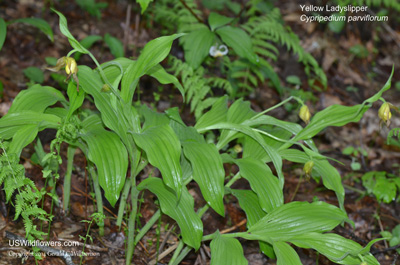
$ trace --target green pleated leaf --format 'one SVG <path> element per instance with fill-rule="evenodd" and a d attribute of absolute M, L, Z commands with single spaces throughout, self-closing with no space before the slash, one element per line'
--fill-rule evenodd
<path fill-rule="evenodd" d="M 160 37 L 151 41 L 147 43 L 135 64 L 130 65 L 126 71 L 123 77 L 121 87 L 121 96 L 125 102 L 132 102 L 133 95 L 139 78 L 156 65 L 166 58 L 170 51 L 173 41 L 178 38 L 184 35 L 183 33 L 181 34 L 176 34 L 169 36 Z"/>
<path fill-rule="evenodd" d="M 146 105 L 142 105 L 139 109 L 139 111 L 140 115 L 144 117 L 144 123 L 142 129 L 143 131 L 151 127 L 163 126 L 164 125 L 169 124 L 170 120 L 168 119 L 167 115 L 163 113 L 159 113 L 151 109 L 147 106 Z"/>
<path fill-rule="evenodd" d="M 181 42 L 183 44 L 185 59 L 188 63 L 193 69 L 197 69 L 208 55 L 210 48 L 214 43 L 215 38 L 215 34 L 206 27 L 193 31 L 187 35 L 181 38 Z"/>
<path fill-rule="evenodd" d="M 279 241 L 273 243 L 273 247 L 276 254 L 277 260 L 277 265 L 302 265 L 301 261 L 298 255 L 294 249 L 288 244 L 284 242 Z"/>
<path fill-rule="evenodd" d="M 234 124 L 240 124 L 245 121 L 249 119 L 255 115 L 255 112 L 251 109 L 249 101 L 243 101 L 242 99 L 238 99 L 231 105 L 228 111 L 227 116 L 227 121 Z M 217 146 L 219 149 L 223 147 L 231 141 L 236 137 L 238 132 L 233 130 L 223 130 L 222 132 L 218 143 Z"/>
<path fill-rule="evenodd" d="M 243 146 L 243 158 L 250 157 L 255 158 L 253 159 L 258 159 L 264 162 L 270 162 L 271 160 L 264 150 L 256 141 L 246 135 L 244 138 L 245 140 Z M 290 137 L 291 138 L 293 134 L 281 128 L 277 127 L 273 127 L 269 126 L 268 128 L 263 128 L 259 130 L 269 133 L 268 134 L 284 140 L 290 141 Z M 269 136 L 260 133 L 260 135 L 263 139 L 266 145 L 269 145 L 272 149 L 279 150 L 286 142 L 279 141 Z"/>
<path fill-rule="evenodd" d="M 303 128 L 302 126 L 296 123 L 289 122 L 280 120 L 270 116 L 266 115 L 262 115 L 254 119 L 250 119 L 243 122 L 244 125 L 247 125 L 252 127 L 254 126 L 267 125 L 276 126 L 285 130 L 295 135 L 297 135 Z M 317 151 L 317 147 L 316 149 L 314 142 L 310 139 L 305 141 L 308 146 L 315 151 Z"/>
<path fill-rule="evenodd" d="M 263 211 L 259 203 L 259 199 L 256 194 L 256 193 L 251 190 L 237 190 L 231 189 L 231 193 L 238 199 L 240 207 L 245 211 L 247 219 L 247 228 L 249 228 L 259 221 L 262 218 L 267 214 Z M 260 250 L 271 259 L 276 259 L 275 254 L 271 245 L 265 242 L 259 241 Z"/>
<path fill-rule="evenodd" d="M 18 130 L 27 125 L 36 125 L 40 128 L 38 130 L 40 131 L 46 128 L 56 129 L 60 126 L 61 122 L 60 118 L 54 115 L 50 114 L 44 114 L 39 112 L 31 111 L 23 110 L 25 111 L 20 111 L 16 113 L 11 113 L 6 115 L 0 119 L 0 134 L 3 139 L 8 139 L 12 137 Z"/>
<path fill-rule="evenodd" d="M 394 65 L 393 65 L 391 74 L 384 86 L 382 87 L 380 91 L 373 96 L 366 100 L 365 102 L 370 103 L 372 103 L 378 100 L 382 96 L 383 92 L 387 91 L 391 86 L 391 80 L 393 76 L 394 72 Z"/>
<path fill-rule="evenodd" d="M 179 225 L 184 243 L 197 250 L 200 246 L 203 232 L 203 225 L 199 216 L 194 212 L 194 200 L 189 193 L 185 186 L 182 187 L 182 195 L 180 199 L 177 198 L 175 192 L 165 185 L 161 179 L 151 177 L 142 181 L 138 186 L 138 190 L 148 189 L 157 196 L 160 202 L 160 205 L 162 212 L 174 219 Z"/>
<path fill-rule="evenodd" d="M 284 204 L 283 192 L 279 185 L 279 180 L 272 173 L 268 166 L 259 160 L 254 159 L 249 157 L 249 158 L 235 160 L 240 169 L 240 173 L 242 177 L 246 178 L 249 182 L 252 189 L 257 195 L 262 209 L 266 212 L 270 212 L 274 209 Z"/>
<path fill-rule="evenodd" d="M 160 126 L 151 127 L 141 133 L 134 133 L 133 136 L 136 144 L 146 152 L 149 162 L 160 170 L 161 174 L 166 185 L 172 189 L 176 194 L 177 198 L 180 197 L 182 189 L 182 170 L 180 165 L 181 147 L 179 140 L 174 132 L 169 125 L 164 125 Z"/>
<path fill-rule="evenodd" d="M 87 143 L 88 149 L 87 158 L 95 164 L 97 169 L 99 182 L 105 193 L 105 196 L 112 206 L 114 206 L 118 199 L 121 191 L 125 182 L 128 165 L 128 156 L 127 151 L 120 139 L 115 133 L 106 130 L 102 127 L 101 122 L 96 116 L 91 116 L 82 122 L 84 132 L 79 136 Z M 93 123 L 94 120 L 97 123 Z"/>
<path fill-rule="evenodd" d="M 228 238 L 222 236 L 218 233 L 216 237 L 212 240 L 210 244 L 211 252 L 211 265 L 224 265 L 222 264 L 231 265 L 246 265 L 249 263 L 244 256 L 243 248 L 238 240 L 234 238 Z"/>
<path fill-rule="evenodd" d="M 38 133 L 38 125 L 28 125 L 20 128 L 14 135 L 9 148 L 8 152 L 16 154 L 19 157 L 23 148 L 32 142 L 36 137 Z"/>
<path fill-rule="evenodd" d="M 104 83 L 101 80 L 99 74 L 95 71 L 86 66 L 79 66 L 78 76 L 80 83 L 80 87 L 87 93 L 93 96 L 96 107 L 100 111 L 102 120 L 107 127 L 111 129 L 118 134 L 126 145 L 128 146 L 130 142 L 128 138 L 129 125 L 136 125 L 136 130 L 139 130 L 139 117 L 137 117 L 128 121 L 124 114 L 124 108 L 131 108 L 131 104 L 124 106 L 113 94 L 101 92 L 101 89 Z"/>
<path fill-rule="evenodd" d="M 208 20 L 211 30 L 213 31 L 217 28 L 225 25 L 233 21 L 234 18 L 230 18 L 219 14 L 214 12 L 211 12 L 208 18 Z"/>
<path fill-rule="evenodd" d="M 67 21 L 64 15 L 56 10 L 52 8 L 50 9 L 55 12 L 59 17 L 59 25 L 61 33 L 68 38 L 69 41 L 71 46 L 79 52 L 83 54 L 86 54 L 90 52 L 78 41 L 73 36 L 69 31 Z"/>
<path fill-rule="evenodd" d="M 209 111 L 200 117 L 195 126 L 196 129 L 201 130 L 201 129 L 221 122 L 225 122 L 227 119 L 227 113 L 228 109 L 227 104 L 228 97 L 227 96 L 223 96 L 214 103 L 210 111 Z"/>
<path fill-rule="evenodd" d="M 183 88 L 181 84 L 177 78 L 175 76 L 168 73 L 165 70 L 160 64 L 157 65 L 148 70 L 146 74 L 150 75 L 162 84 L 173 84 L 180 92 L 183 98 L 183 102 L 185 99 L 185 93 Z"/>
<path fill-rule="evenodd" d="M 272 161 L 278 174 L 280 186 L 282 189 L 284 181 L 284 177 L 282 171 L 282 159 L 278 152 L 266 144 L 262 137 L 258 133 L 253 131 L 249 126 L 245 126 L 240 124 L 235 124 L 222 122 L 210 126 L 199 129 L 198 130 L 200 133 L 205 131 L 217 129 L 227 129 L 235 131 L 240 132 L 254 139 L 265 151 L 268 155 Z"/>
<path fill-rule="evenodd" d="M 77 87 L 76 86 L 73 82 L 69 82 L 68 86 L 67 93 L 70 103 L 68 110 L 68 113 L 66 119 L 68 120 L 74 112 L 76 110 L 82 105 L 85 97 L 85 93 L 83 90 L 77 91 Z"/>
<path fill-rule="evenodd" d="M 53 32 L 49 24 L 44 20 L 40 18 L 21 18 L 19 19 L 13 20 L 9 22 L 9 24 L 18 23 L 24 23 L 35 27 L 42 31 L 52 42 L 54 41 Z"/>
<path fill-rule="evenodd" d="M 0 17 L 0 52 L 2 48 L 5 41 L 6 36 L 7 32 L 7 27 L 6 23 L 3 18 Z"/>
<path fill-rule="evenodd" d="M 327 160 L 313 159 L 314 165 L 313 169 L 322 177 L 324 186 L 328 189 L 335 191 L 340 207 L 340 208 L 344 209 L 344 200 L 345 192 L 341 181 L 341 177 L 339 173 L 336 168 L 331 165 Z M 286 149 L 288 150 L 283 150 L 279 152 L 281 156 L 285 159 L 293 162 L 305 164 L 311 159 L 308 155 L 301 151 L 293 149 Z"/>
<path fill-rule="evenodd" d="M 124 50 L 122 42 L 118 39 L 114 37 L 107 33 L 104 36 L 104 40 L 107 45 L 110 49 L 112 55 L 117 58 L 125 56 L 124 55 Z"/>
<path fill-rule="evenodd" d="M 361 260 L 358 256 L 358 254 L 362 254 L 363 259 L 367 262 L 368 265 L 379 265 L 380 263 L 369 253 L 362 253 L 363 247 L 357 243 L 351 240 L 345 238 L 339 235 L 331 233 L 324 234 L 314 233 L 307 233 L 299 236 L 290 240 L 292 243 L 302 248 L 310 248 L 314 249 L 331 260 L 337 264 L 356 265 L 361 264 Z"/>
<path fill-rule="evenodd" d="M 252 63 L 256 64 L 258 60 L 256 55 L 254 52 L 252 42 L 250 36 L 242 29 L 229 26 L 225 26 L 216 30 L 216 32 L 221 38 L 223 42 L 234 50 L 240 57 L 246 58 Z"/>
<path fill-rule="evenodd" d="M 203 196 L 206 201 L 216 212 L 222 216 L 226 215 L 223 202 L 224 192 L 224 181 L 225 173 L 222 160 L 214 144 L 210 144 L 195 142 L 187 142 L 183 144 L 183 150 L 186 157 L 187 157 L 191 164 L 193 172 L 193 178 L 199 185 Z"/>
<path fill-rule="evenodd" d="M 37 112 L 44 112 L 45 109 L 59 101 L 65 103 L 67 102 L 61 92 L 52 87 L 48 86 L 43 86 L 36 84 L 27 89 L 22 91 L 18 94 L 10 108 L 9 113 L 15 113 L 24 110 L 29 110 Z"/>
<path fill-rule="evenodd" d="M 338 208 L 324 202 L 316 202 L 312 203 L 304 202 L 291 202 L 274 209 L 273 211 L 260 220 L 248 230 L 252 239 L 262 240 L 271 243 L 278 241 L 287 241 L 301 234 L 312 232 L 322 232 L 329 231 L 347 219 L 346 214 Z"/>
<path fill-rule="evenodd" d="M 310 123 L 301 131 L 293 138 L 293 141 L 308 139 L 313 137 L 323 129 L 330 126 L 342 126 L 348 123 L 353 122 L 358 122 L 366 111 L 371 107 L 367 105 L 356 105 L 351 107 L 339 105 L 333 105 L 319 112 L 312 118 Z"/>

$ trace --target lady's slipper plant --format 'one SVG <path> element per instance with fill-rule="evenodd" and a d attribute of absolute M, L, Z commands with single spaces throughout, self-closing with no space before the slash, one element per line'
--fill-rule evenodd
<path fill-rule="evenodd" d="M 307 106 L 302 106 L 299 116 L 308 125 L 304 128 L 299 124 L 280 120 L 268 115 L 269 111 L 278 107 L 293 99 L 298 100 L 292 97 L 265 111 L 258 113 L 250 108 L 250 103 L 239 99 L 229 105 L 227 96 L 220 97 L 206 113 L 197 120 L 194 126 L 189 126 L 182 121 L 177 108 L 171 108 L 162 113 L 155 112 L 144 105 L 137 107 L 132 104 L 135 91 L 141 77 L 145 75 L 151 76 L 163 84 L 173 84 L 183 93 L 182 87 L 176 77 L 167 73 L 161 64 L 170 51 L 172 42 L 185 34 L 178 34 L 161 37 L 151 41 L 145 46 L 137 60 L 122 58 L 99 64 L 92 54 L 79 43 L 68 30 L 66 18 L 61 13 L 54 11 L 59 15 L 61 32 L 67 37 L 73 49 L 67 56 L 59 59 L 55 68 L 49 69 L 57 71 L 65 67 L 65 72 L 77 82 L 68 83 L 67 98 L 54 87 L 35 85 L 22 92 L 16 97 L 8 114 L 0 119 L 0 136 L 9 143 L 7 152 L 18 156 L 23 148 L 36 138 L 39 131 L 49 128 L 58 130 L 49 157 L 58 156 L 58 163 L 63 163 L 58 150 L 62 141 L 68 144 L 68 165 L 72 164 L 76 148 L 81 149 L 88 162 L 88 167 L 94 186 L 98 211 L 103 210 L 101 189 L 112 206 L 120 205 L 116 225 L 121 226 L 124 214 L 128 208 L 126 264 L 130 264 L 137 244 L 163 213 L 175 220 L 180 228 L 180 243 L 169 264 L 178 264 L 192 250 L 197 251 L 206 241 L 211 241 L 211 264 L 247 264 L 239 238 L 257 241 L 262 252 L 271 259 L 277 259 L 278 264 L 299 265 L 301 261 L 293 246 L 313 249 L 337 264 L 380 264 L 368 250 L 377 240 L 372 241 L 365 247 L 329 231 L 344 222 L 352 223 L 344 209 L 344 190 L 339 173 L 318 150 L 312 138 L 327 126 L 342 126 L 347 123 L 359 121 L 367 109 L 389 89 L 393 72 L 385 85 L 377 94 L 358 105 L 350 106 L 333 105 L 315 114 L 312 118 Z M 337 205 L 320 202 L 309 203 L 297 201 L 285 203 L 283 190 L 285 183 L 283 164 L 285 160 L 304 165 L 305 174 L 320 176 L 326 188 L 335 192 L 337 199 Z M 228 194 L 234 196 L 246 214 L 247 230 L 243 232 L 222 234 L 218 231 L 204 236 L 202 216 L 209 209 L 225 217 L 224 197 Z M 159 198 L 160 209 L 137 234 L 135 221 L 138 213 L 139 194 L 147 189 Z M 192 182 L 197 183 L 206 202 L 202 209 L 194 209 L 194 199 L 186 186 Z M 95 61 L 97 68 L 92 69 L 84 65 L 78 66 L 70 55 L 77 51 L 87 54 Z M 162 178 L 148 177 L 141 181 L 137 177 L 147 164 L 159 169 Z M 223 151 L 226 146 L 234 146 L 238 140 L 243 144 L 239 158 Z M 94 113 L 81 107 L 86 97 L 92 98 L 97 109 Z M 241 177 L 249 183 L 250 189 L 235 189 L 231 186 Z M 239 169 L 226 181 L 225 164 L 234 164 Z M 203 136 L 212 131 L 218 132 L 219 138 L 210 144 Z M 63 193 L 64 207 L 68 212 L 69 193 Z M 65 175 L 64 191 L 70 190 L 70 181 Z M 7 183 L 15 180 L 8 173 L 2 181 Z M 388 120 L 390 115 L 385 108 L 382 116 Z M 102 234 L 104 223 L 99 221 L 99 233 Z M 59 101 L 63 107 L 50 107 Z"/>
<path fill-rule="evenodd" d="M 68 75 L 66 82 L 72 75 L 72 77 L 75 81 L 77 84 L 77 89 L 79 92 L 79 81 L 77 75 L 78 71 L 78 67 L 76 62 L 74 58 L 70 57 L 64 57 L 66 56 L 59 58 L 57 61 L 56 66 L 47 68 L 46 69 L 54 72 L 58 72 L 59 71 L 63 68 L 65 68 L 65 70 Z"/>

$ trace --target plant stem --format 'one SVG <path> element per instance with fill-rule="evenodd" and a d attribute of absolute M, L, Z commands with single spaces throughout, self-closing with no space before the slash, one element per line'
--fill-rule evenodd
<path fill-rule="evenodd" d="M 139 192 L 136 187 L 135 179 L 133 176 L 131 183 L 131 202 L 132 208 L 131 212 L 129 216 L 128 225 L 128 248 L 126 258 L 126 265 L 132 264 L 131 263 L 131 261 L 133 256 L 135 244 L 134 243 L 135 223 L 137 211 L 137 204 Z"/>
<path fill-rule="evenodd" d="M 175 264 L 179 264 L 174 261 L 176 260 L 184 245 L 183 241 L 180 241 L 177 248 L 176 249 L 173 256 L 170 261 L 169 264 L 170 265 Z"/>
<path fill-rule="evenodd" d="M 196 14 L 195 13 L 186 3 L 184 0 L 180 0 L 181 4 L 195 17 L 198 22 L 204 24 L 204 21 Z"/>
<path fill-rule="evenodd" d="M 157 211 L 151 218 L 143 227 L 136 236 L 134 241 L 134 245 L 136 245 L 141 239 L 150 229 L 159 218 L 161 216 L 161 212 L 162 211 L 158 210 Z"/>
<path fill-rule="evenodd" d="M 80 264 L 82 264 L 84 253 L 83 255 L 84 251 L 85 248 L 86 244 L 86 243 L 90 230 L 93 220 L 94 219 L 92 219 L 89 224 L 86 236 L 85 235 L 85 239 L 83 245 L 82 253 L 80 261 L 79 265 Z"/>
<path fill-rule="evenodd" d="M 171 260 L 169 264 L 170 265 L 178 265 L 187 255 L 192 249 L 191 247 L 186 246 L 182 251 L 179 256 L 175 259 L 173 263 L 171 263 Z"/>
<path fill-rule="evenodd" d="M 94 188 L 95 192 L 97 207 L 97 212 L 103 215 L 104 215 L 103 208 L 102 198 L 100 186 L 99 184 L 97 175 L 93 166 L 93 165 L 90 164 L 88 167 L 89 172 L 92 177 L 93 183 Z M 97 224 L 99 227 L 99 234 L 100 236 L 104 236 L 104 220 L 102 220 Z"/>
<path fill-rule="evenodd" d="M 238 172 L 225 186 L 226 187 L 228 188 L 235 182 L 239 179 L 241 178 L 240 172 Z"/>
<path fill-rule="evenodd" d="M 283 105 L 295 97 L 292 96 L 279 103 L 259 113 L 251 118 L 250 119 L 252 120 L 257 118 L 272 110 L 273 110 L 281 106 L 282 105 Z"/>
<path fill-rule="evenodd" d="M 73 166 L 73 161 L 76 148 L 70 145 L 69 144 L 67 151 L 67 168 L 64 179 L 63 199 L 63 207 L 65 212 L 68 212 L 70 198 L 71 184 L 71 178 Z"/>
<path fill-rule="evenodd" d="M 238 232 L 236 233 L 220 234 L 222 236 L 227 238 L 242 237 L 249 234 L 246 232 Z M 214 239 L 219 233 L 220 232 L 216 233 L 215 233 L 207 235 L 202 237 L 202 241 L 209 241 Z"/>

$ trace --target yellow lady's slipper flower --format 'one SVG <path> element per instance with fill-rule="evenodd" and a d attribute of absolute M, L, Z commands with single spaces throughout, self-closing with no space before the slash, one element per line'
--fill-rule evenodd
<path fill-rule="evenodd" d="M 65 70 L 68 75 L 67 80 L 72 76 L 74 80 L 75 80 L 77 84 L 77 89 L 79 93 L 79 81 L 77 76 L 78 68 L 77 64 L 74 58 L 70 57 L 65 57 L 65 56 L 58 59 L 55 67 L 46 68 L 46 69 L 51 71 L 56 72 L 60 70 L 65 67 Z"/>
<path fill-rule="evenodd" d="M 303 170 L 306 176 L 309 177 L 311 176 L 312 168 L 313 170 L 314 162 L 311 160 L 306 163 L 305 164 Z"/>
<path fill-rule="evenodd" d="M 311 116 L 311 114 L 309 110 L 307 105 L 303 105 L 300 110 L 299 113 L 299 117 L 307 124 L 309 123 Z"/>
<path fill-rule="evenodd" d="M 70 57 L 66 57 L 65 60 L 66 65 L 65 70 L 68 75 L 75 74 L 78 72 L 77 64 L 74 58 Z"/>
<path fill-rule="evenodd" d="M 387 102 L 383 103 L 378 112 L 378 115 L 383 122 L 385 122 L 388 128 L 391 122 L 390 120 L 392 116 L 390 109 L 391 108 L 391 104 Z"/>

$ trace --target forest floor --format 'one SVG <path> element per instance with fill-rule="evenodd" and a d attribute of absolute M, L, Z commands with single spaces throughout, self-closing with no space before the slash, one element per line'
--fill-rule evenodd
<path fill-rule="evenodd" d="M 304 23 L 299 20 L 299 5 L 294 1 L 276 1 L 284 20 L 301 39 L 303 47 L 315 57 L 327 75 L 328 85 L 327 90 L 317 91 L 309 89 L 317 100 L 309 102 L 313 113 L 333 104 L 352 105 L 358 104 L 378 91 L 388 79 L 393 63 L 395 67 L 393 84 L 400 80 L 400 22 L 391 17 L 388 23 L 374 23 L 370 22 L 348 23 L 340 34 L 331 33 L 325 25 L 317 23 Z M 367 194 L 360 178 L 369 171 L 386 171 L 400 178 L 400 148 L 385 143 L 389 129 L 381 126 L 378 114 L 379 104 L 375 104 L 365 115 L 359 123 L 354 123 L 341 127 L 331 127 L 316 136 L 315 140 L 321 153 L 343 163 L 331 162 L 340 172 L 346 190 L 345 209 L 355 225 L 354 229 L 348 225 L 337 227 L 334 231 L 363 245 L 380 236 L 382 231 L 390 231 L 400 224 L 400 206 L 398 202 L 381 203 L 372 195 Z M 55 41 L 51 42 L 45 35 L 35 28 L 21 24 L 13 24 L 8 27 L 7 37 L 3 48 L 0 52 L 0 80 L 4 86 L 4 92 L 0 99 L 0 117 L 6 114 L 13 100 L 19 92 L 27 88 L 28 80 L 22 70 L 30 66 L 35 66 L 43 69 L 47 67 L 45 57 L 64 57 L 71 49 L 67 39 L 59 32 L 57 15 L 49 10 L 48 1 L 21 0 L 17 1 L 0 1 L 0 16 L 7 21 L 27 17 L 41 17 L 50 24 L 55 34 Z M 87 225 L 81 220 L 88 220 L 94 208 L 87 177 L 84 155 L 79 153 L 73 172 L 71 210 L 67 216 L 59 206 L 52 211 L 55 217 L 51 227 L 51 240 L 67 240 L 80 241 L 79 235 L 86 235 Z M 124 40 L 127 1 L 109 1 L 107 8 L 102 11 L 101 19 L 94 18 L 74 3 L 57 3 L 55 7 L 67 17 L 70 30 L 78 40 L 93 34 L 102 36 L 107 33 Z M 97 254 L 84 260 L 86 264 L 124 264 L 126 225 L 121 231 L 114 223 L 118 208 L 105 205 L 107 215 L 105 237 L 99 238 L 95 227 L 90 231 L 94 241 L 88 243 L 87 250 Z M 286 202 L 293 200 L 306 201 L 321 200 L 337 205 L 335 194 L 313 179 L 305 180 L 300 178 L 301 167 L 287 162 L 284 166 L 285 178 L 284 194 Z M 171 218 L 163 217 L 159 226 L 155 225 L 136 247 L 133 264 L 155 264 L 150 262 L 156 255 L 157 241 L 166 243 L 160 254 L 172 250 L 178 241 L 177 234 L 169 229 L 176 226 Z M 21 248 L 10 248 L 8 239 L 3 235 L 7 231 L 24 236 L 24 228 L 21 220 L 14 221 L 12 206 L 4 202 L 4 193 L 0 190 L 0 264 L 21 264 L 21 259 L 9 254 L 19 252 Z M 159 91 L 157 82 L 145 79 L 140 85 L 141 101 L 157 107 L 161 111 L 166 107 L 178 106 L 182 111 L 184 120 L 193 124 L 194 118 L 176 90 Z M 240 232 L 245 230 L 245 215 L 234 198 L 228 197 L 226 201 L 226 219 L 209 210 L 202 219 L 205 226 L 204 234 L 215 231 L 233 228 Z M 135 19 L 141 17 L 132 12 L 129 36 L 126 40 L 127 48 L 126 57 L 137 57 L 140 50 L 151 39 L 161 36 L 161 26 Z M 275 68 L 282 80 L 292 74 L 304 79 L 304 69 L 283 47 Z M 249 97 L 253 108 L 258 111 L 268 108 L 282 100 L 273 88 L 263 87 L 253 91 L 257 96 Z M 382 265 L 400 264 L 400 259 L 396 251 L 388 248 L 387 242 L 381 241 L 372 246 L 371 251 Z M 23 151 L 21 163 L 25 166 L 27 174 L 40 187 L 44 185 L 40 166 L 31 163 L 30 158 L 34 151 L 33 146 L 29 146 Z M 249 264 L 276 264 L 259 252 L 258 244 L 243 241 L 244 252 Z M 154 196 L 145 191 L 141 211 L 141 224 L 145 223 L 157 209 Z M 209 264 L 209 247 L 204 244 L 198 252 L 189 254 L 182 264 Z M 311 250 L 297 249 L 303 264 L 334 264 Z M 97 43 L 90 49 L 101 63 L 114 58 L 102 43 Z M 400 106 L 400 86 L 387 91 L 384 97 L 396 106 Z M 195 208 L 205 205 L 199 189 L 194 183 L 187 186 L 195 199 Z M 45 149 L 49 151 L 49 144 L 54 134 L 51 130 L 39 134 Z M 281 108 L 271 114 L 281 119 L 290 119 L 297 115 Z M 55 257 L 47 257 L 38 264 L 64 264 L 63 260 Z M 362 47 L 368 52 L 365 56 L 357 57 L 351 48 L 355 46 Z M 352 155 L 343 154 L 343 150 L 350 146 L 363 151 Z M 50 77 L 50 72 L 46 71 L 44 84 L 59 87 Z M 391 128 L 400 127 L 400 115 L 394 113 Z M 151 173 L 157 177 L 158 171 L 150 167 L 145 169 L 142 179 Z M 83 56 L 79 63 L 95 67 L 88 57 Z M 232 188 L 243 188 L 249 185 L 244 181 L 238 181 Z M 58 195 L 62 197 L 62 177 L 57 188 Z M 171 254 L 160 260 L 160 264 L 167 264 Z M 30 257 L 23 264 L 35 264 L 34 258 Z M 352 170 L 351 163 L 359 163 L 360 169 Z M 45 209 L 49 211 L 51 203 L 50 199 L 45 202 Z M 68 251 L 80 251 L 80 247 L 68 247 Z M 66 171 L 64 163 L 60 170 L 61 176 Z M 160 93 L 160 98 L 155 100 L 153 92 Z M 180 48 L 175 42 L 173 50 L 179 52 Z M 79 264 L 79 257 L 73 257 L 74 263 Z M 62 146 L 63 154 L 66 158 L 66 146 Z"/>

